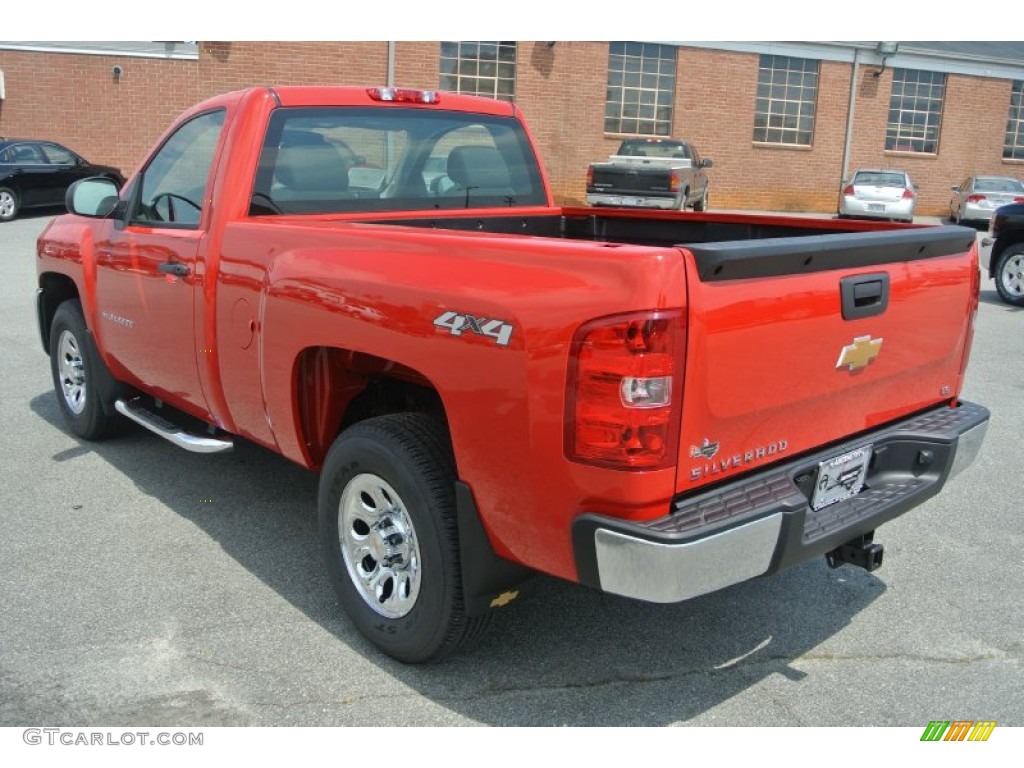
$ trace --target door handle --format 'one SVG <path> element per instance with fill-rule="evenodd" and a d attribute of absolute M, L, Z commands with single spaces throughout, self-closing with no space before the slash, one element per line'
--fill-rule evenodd
<path fill-rule="evenodd" d="M 842 310 L 842 316 L 846 320 L 875 316 L 884 313 L 887 308 L 889 296 L 890 280 L 888 273 L 874 273 L 870 274 L 847 277 L 840 280 L 840 287 Z"/>
<path fill-rule="evenodd" d="M 158 265 L 158 270 L 162 273 L 182 277 L 188 276 L 192 271 L 189 266 L 180 262 L 168 261 Z"/>

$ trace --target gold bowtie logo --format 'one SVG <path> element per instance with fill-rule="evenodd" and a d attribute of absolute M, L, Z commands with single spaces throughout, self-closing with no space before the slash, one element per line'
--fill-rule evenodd
<path fill-rule="evenodd" d="M 517 598 L 519 594 L 518 590 L 514 590 L 512 591 L 507 591 L 494 598 L 490 603 L 490 607 L 503 607 Z"/>
<path fill-rule="evenodd" d="M 853 343 L 843 347 L 835 368 L 847 367 L 850 372 L 864 368 L 879 355 L 883 342 L 883 338 L 873 339 L 869 336 L 855 337 Z"/>

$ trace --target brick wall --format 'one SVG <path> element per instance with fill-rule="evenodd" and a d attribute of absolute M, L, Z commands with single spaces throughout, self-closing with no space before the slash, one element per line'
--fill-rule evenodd
<path fill-rule="evenodd" d="M 383 84 L 387 78 L 386 42 L 201 42 L 199 60 L 165 60 L 99 55 L 44 53 L 0 50 L 0 67 L 6 74 L 7 99 L 0 103 L 0 135 L 48 138 L 70 146 L 91 160 L 133 170 L 175 116 L 195 102 L 221 92 L 257 84 Z M 789 148 L 755 145 L 752 139 L 758 55 L 684 47 L 677 49 L 677 80 L 673 135 L 693 141 L 704 156 L 713 158 L 711 208 L 834 211 L 839 188 L 851 73 L 847 63 L 821 62 L 813 147 Z M 872 77 L 873 67 L 860 66 L 850 170 L 871 165 L 906 169 L 920 186 L 919 213 L 942 214 L 948 210 L 949 186 L 973 172 L 1024 176 L 1024 165 L 1000 160 L 1011 82 L 949 74 L 938 154 L 930 156 L 885 152 L 884 145 L 892 69 Z M 523 42 L 518 45 L 516 101 L 528 118 L 558 202 L 582 203 L 586 166 L 613 153 L 621 138 L 602 133 L 609 44 L 602 42 L 559 42 L 552 46 L 545 42 Z M 396 83 L 405 87 L 438 88 L 439 43 L 426 41 L 396 43 Z M 112 66 L 121 65 L 124 74 L 115 81 Z"/>

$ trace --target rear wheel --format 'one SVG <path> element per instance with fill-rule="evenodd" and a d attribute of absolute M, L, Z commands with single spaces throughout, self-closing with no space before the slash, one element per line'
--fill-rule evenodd
<path fill-rule="evenodd" d="M 708 190 L 707 186 L 705 186 L 701 199 L 695 204 L 693 210 L 696 212 L 703 212 L 707 210 L 708 206 Z"/>
<path fill-rule="evenodd" d="M 456 477 L 447 431 L 440 423 L 425 414 L 405 413 L 372 418 L 353 425 L 341 434 L 327 455 L 320 481 L 319 524 L 322 549 L 328 574 L 342 606 L 360 632 L 385 653 L 401 661 L 414 663 L 439 660 L 480 637 L 490 621 L 489 616 L 467 617 L 463 598 L 454 489 Z"/>
<path fill-rule="evenodd" d="M 997 290 L 1001 299 L 1005 302 L 1017 306 L 1024 306 L 1024 243 L 1017 243 L 1007 247 L 999 256 L 994 273 Z"/>
<path fill-rule="evenodd" d="M 681 197 L 681 202 L 679 206 L 678 210 L 682 211 L 686 211 L 688 207 L 690 190 L 687 188 L 683 190 Z"/>
<path fill-rule="evenodd" d="M 0 221 L 10 221 L 16 217 L 19 207 L 18 199 L 16 194 L 13 190 L 4 187 L 0 187 Z"/>

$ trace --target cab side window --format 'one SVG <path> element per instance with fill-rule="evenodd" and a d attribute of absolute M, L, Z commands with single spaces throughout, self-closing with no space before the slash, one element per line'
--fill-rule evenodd
<path fill-rule="evenodd" d="M 140 192 L 131 221 L 153 225 L 197 229 L 205 202 L 205 194 L 213 159 L 225 118 L 224 110 L 218 110 L 195 117 L 179 127 L 156 153 L 143 173 Z"/>

